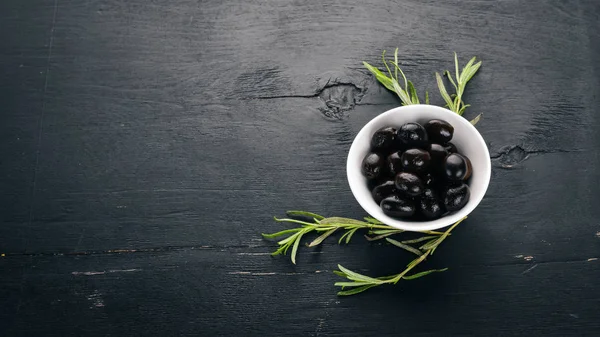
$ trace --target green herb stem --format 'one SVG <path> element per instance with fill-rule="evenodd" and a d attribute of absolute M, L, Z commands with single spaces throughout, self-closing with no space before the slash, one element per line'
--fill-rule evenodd
<path fill-rule="evenodd" d="M 367 230 L 366 240 L 373 241 L 384 239 L 389 243 L 413 254 L 418 255 L 406 267 L 403 271 L 395 275 L 374 278 L 354 272 L 340 265 L 334 273 L 350 281 L 336 282 L 335 286 L 343 288 L 337 295 L 344 296 L 358 294 L 376 286 L 387 284 L 395 284 L 402 280 L 413 280 L 433 273 L 446 271 L 448 268 L 428 270 L 407 275 L 433 254 L 439 246 L 466 217 L 456 222 L 444 232 L 432 231 L 421 231 L 426 235 L 419 238 L 399 241 L 389 237 L 400 234 L 405 231 L 387 225 L 371 217 L 366 217 L 362 220 L 339 217 L 325 217 L 315 213 L 303 211 L 293 210 L 286 213 L 290 218 L 274 218 L 278 222 L 290 223 L 300 227 L 287 229 L 271 234 L 262 234 L 264 238 L 271 239 L 284 238 L 278 241 L 279 248 L 271 255 L 287 254 L 288 249 L 292 247 L 291 260 L 295 265 L 298 248 L 302 239 L 313 232 L 319 235 L 306 246 L 313 247 L 320 245 L 329 237 L 339 231 L 344 231 L 337 243 L 349 243 L 354 234 L 360 230 Z M 397 94 L 403 105 L 421 104 L 414 84 L 406 76 L 398 60 L 398 49 L 396 47 L 393 60 L 387 60 L 385 49 L 382 54 L 382 61 L 388 75 L 366 62 L 362 63 L 385 88 Z M 446 89 L 442 75 L 436 72 L 435 77 L 439 91 L 448 108 L 461 116 L 469 105 L 465 103 L 463 97 L 467 84 L 481 67 L 482 61 L 477 62 L 475 57 L 471 58 L 460 71 L 458 56 L 454 52 L 455 77 L 447 70 L 442 73 L 448 80 L 454 89 L 454 93 L 450 94 Z M 481 119 L 482 113 L 470 121 L 474 125 Z M 426 90 L 424 103 L 429 104 L 429 94 Z M 390 68 L 390 63 L 394 68 L 393 74 Z M 306 221 L 294 218 L 310 219 Z M 419 247 L 413 246 L 420 243 Z"/>
<path fill-rule="evenodd" d="M 405 231 L 400 229 L 386 225 L 375 219 L 367 217 L 364 221 L 349 218 L 339 217 L 324 217 L 315 213 L 300 211 L 289 211 L 285 213 L 290 216 L 312 218 L 313 222 L 290 218 L 280 218 L 274 217 L 274 221 L 299 225 L 299 227 L 283 230 L 279 232 L 268 234 L 262 234 L 263 238 L 270 239 L 285 237 L 277 242 L 279 247 L 272 255 L 286 254 L 289 248 L 292 247 L 291 257 L 292 263 L 296 264 L 296 257 L 301 239 L 306 237 L 307 234 L 315 232 L 321 234 L 306 245 L 309 247 L 314 247 L 319 245 L 332 235 L 338 231 L 345 231 L 338 241 L 340 244 L 345 241 L 347 245 L 355 233 L 359 230 L 367 230 L 367 233 L 377 235 L 374 237 L 368 237 L 369 241 L 379 240 L 394 234 L 398 234 Z M 401 243 L 394 240 L 391 243 L 410 251 L 414 253 L 418 249 L 413 247 L 407 248 L 407 242 Z M 430 235 L 434 238 L 437 238 L 444 233 L 433 231 L 423 231 L 422 233 Z"/>
<path fill-rule="evenodd" d="M 395 284 L 401 280 L 411 280 L 428 275 L 434 272 L 441 272 L 447 270 L 447 268 L 435 270 L 430 270 L 410 275 L 406 275 L 412 270 L 428 258 L 427 257 L 432 255 L 437 247 L 449 236 L 451 231 L 457 227 L 466 217 L 455 223 L 442 234 L 436 237 L 424 237 L 417 239 L 400 242 L 386 237 L 387 241 L 395 245 L 419 256 L 410 262 L 407 266 L 401 273 L 391 276 L 374 278 L 356 273 L 338 264 L 339 271 L 333 272 L 337 275 L 354 282 L 336 282 L 335 285 L 342 287 L 342 291 L 338 292 L 338 295 L 342 296 L 358 294 L 375 286 L 386 284 Z M 418 249 L 408 245 L 408 243 L 416 243 L 427 240 L 432 238 L 434 239 Z M 344 288 L 352 288 L 347 290 Z"/>
<path fill-rule="evenodd" d="M 414 85 L 406 76 L 399 64 L 398 57 L 398 48 L 395 48 L 393 61 L 389 61 L 385 58 L 386 53 L 385 49 L 382 54 L 382 61 L 388 75 L 368 63 L 363 61 L 363 65 L 371 72 L 380 83 L 389 90 L 397 94 L 403 105 L 420 104 L 420 100 Z M 455 79 L 448 69 L 442 73 L 447 78 L 454 88 L 454 93 L 449 94 L 444 84 L 442 77 L 439 73 L 435 73 L 438 88 L 443 99 L 446 103 L 446 107 L 461 116 L 469 105 L 464 102 L 463 96 L 467 84 L 477 72 L 481 66 L 482 62 L 476 62 L 476 57 L 471 58 L 461 70 L 459 65 L 458 56 L 454 52 Z M 470 121 L 474 125 L 481 119 L 481 114 Z M 424 103 L 429 104 L 429 95 L 426 90 Z M 388 63 L 392 65 L 394 69 L 393 74 Z M 398 76 L 398 72 L 402 76 L 402 82 Z M 400 85 L 404 82 L 404 86 Z"/>

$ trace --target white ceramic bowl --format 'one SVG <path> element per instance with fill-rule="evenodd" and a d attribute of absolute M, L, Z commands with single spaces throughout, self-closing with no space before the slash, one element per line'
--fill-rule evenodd
<path fill-rule="evenodd" d="M 491 175 L 491 164 L 489 152 L 483 138 L 474 126 L 461 116 L 447 109 L 430 105 L 408 105 L 389 110 L 379 115 L 366 124 L 355 137 L 349 152 L 347 162 L 347 176 L 352 193 L 356 199 L 366 212 L 376 219 L 390 226 L 409 231 L 433 230 L 445 227 L 454 223 L 472 212 L 483 198 L 488 187 Z M 367 185 L 367 179 L 361 174 L 361 162 L 370 150 L 370 141 L 374 133 L 382 127 L 391 126 L 399 127 L 407 122 L 417 122 L 422 124 L 432 119 L 439 119 L 447 121 L 454 127 L 454 135 L 451 141 L 457 146 L 459 152 L 471 160 L 473 170 L 469 185 L 471 192 L 469 202 L 460 210 L 433 221 L 404 221 L 392 218 L 384 214 L 379 206 L 372 197 Z"/>

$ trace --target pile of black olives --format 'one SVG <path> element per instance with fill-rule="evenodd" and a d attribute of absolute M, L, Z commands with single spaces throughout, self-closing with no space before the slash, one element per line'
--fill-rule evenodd
<path fill-rule="evenodd" d="M 375 132 L 371 140 L 371 152 L 367 154 L 362 163 L 362 173 L 366 177 L 374 199 L 386 215 L 396 218 L 418 220 L 433 220 L 441 217 L 450 212 L 458 211 L 466 205 L 470 196 L 470 190 L 467 184 L 472 172 L 471 161 L 465 156 L 460 154 L 455 145 L 451 143 L 454 131 L 454 127 L 444 120 L 433 119 L 422 125 L 418 123 L 407 123 L 399 127 L 384 127 Z"/>

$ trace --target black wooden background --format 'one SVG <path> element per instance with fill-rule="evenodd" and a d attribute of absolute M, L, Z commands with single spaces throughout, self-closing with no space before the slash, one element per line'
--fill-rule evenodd
<path fill-rule="evenodd" d="M 0 15 L 0 336 L 396 336 L 598 336 L 600 332 L 600 133 L 600 3 L 596 0 L 433 1 L 429 0 L 306 0 L 1 0 Z M 296 267 L 285 257 L 269 257 L 276 244 L 261 239 L 260 234 L 284 228 L 271 219 L 289 209 L 309 210 L 331 216 L 361 217 L 365 215 L 351 194 L 345 178 L 345 158 L 354 136 L 369 119 L 399 104 L 398 98 L 381 88 L 360 64 L 364 59 L 378 65 L 381 51 L 399 47 L 403 68 L 421 91 L 429 88 L 435 104 L 441 104 L 432 73 L 451 68 L 454 50 L 464 62 L 473 55 L 483 60 L 481 72 L 473 79 L 465 100 L 472 105 L 465 116 L 485 115 L 477 127 L 489 144 L 493 162 L 492 181 L 486 197 L 472 215 L 427 263 L 431 267 L 450 267 L 447 272 L 345 298 L 335 296 L 336 264 L 374 276 L 396 273 L 410 258 L 409 254 L 384 244 L 370 244 L 357 235 L 350 245 L 339 246 L 333 238 L 317 249 L 301 248 Z"/>

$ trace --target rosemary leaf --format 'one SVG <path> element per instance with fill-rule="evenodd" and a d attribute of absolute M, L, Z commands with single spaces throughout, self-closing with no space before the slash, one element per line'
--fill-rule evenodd
<path fill-rule="evenodd" d="M 459 85 L 460 87 L 460 79 L 459 66 L 457 54 L 455 51 L 454 55 L 455 65 L 455 69 L 457 82 Z"/>
<path fill-rule="evenodd" d="M 366 62 L 363 62 L 363 65 L 374 75 L 375 75 L 376 79 L 389 90 L 391 91 L 395 91 L 394 87 L 392 83 L 392 79 L 384 75 L 380 70 L 375 67 L 372 66 Z"/>
<path fill-rule="evenodd" d="M 353 225 L 368 226 L 368 223 L 358 220 L 348 218 L 338 217 L 329 217 L 321 220 L 321 224 L 348 224 Z"/>
<path fill-rule="evenodd" d="M 304 232 L 300 232 L 300 233 L 296 239 L 296 240 L 294 243 L 291 254 L 291 260 L 293 264 L 296 264 L 296 256 L 297 252 L 301 237 L 303 236 Z"/>
<path fill-rule="evenodd" d="M 454 103 L 453 101 L 446 90 L 445 86 L 442 79 L 438 72 L 435 73 L 439 90 L 442 97 L 446 103 L 449 109 L 454 111 Z"/>
<path fill-rule="evenodd" d="M 404 230 L 398 229 L 392 229 L 388 230 L 373 230 L 368 233 L 371 234 L 389 234 L 387 233 L 394 234 L 404 232 Z"/>
<path fill-rule="evenodd" d="M 351 238 L 353 235 L 359 228 L 357 228 L 359 227 L 355 228 L 349 231 L 347 236 L 346 237 L 346 244 L 348 244 L 349 243 Z"/>
<path fill-rule="evenodd" d="M 443 75 L 447 77 L 451 84 L 454 86 L 455 90 L 458 90 L 458 88 L 451 75 L 449 71 L 447 70 L 445 71 L 444 71 Z"/>
<path fill-rule="evenodd" d="M 354 295 L 365 291 L 377 285 L 375 284 L 368 284 L 370 285 L 366 285 L 354 288 L 349 290 L 340 291 L 336 294 L 339 296 L 345 296 Z"/>
<path fill-rule="evenodd" d="M 335 285 L 333 286 L 339 286 L 343 288 L 346 287 L 353 287 L 366 285 L 373 284 L 369 282 L 337 282 L 333 284 Z"/>
<path fill-rule="evenodd" d="M 335 232 L 338 228 L 336 227 L 337 228 L 330 229 L 323 234 L 318 237 L 309 244 L 308 243 L 308 247 L 313 247 L 318 245 L 323 242 L 326 238 Z"/>
<path fill-rule="evenodd" d="M 417 249 L 412 247 L 408 245 L 397 241 L 390 238 L 386 238 L 386 241 L 398 247 L 406 250 L 418 256 L 421 256 L 423 253 Z"/>
<path fill-rule="evenodd" d="M 481 61 L 471 66 L 472 65 L 470 65 L 464 69 L 462 75 L 461 82 L 465 84 L 474 76 L 481 66 L 482 62 Z M 475 57 L 470 61 L 470 62 L 475 60 Z"/>
<path fill-rule="evenodd" d="M 315 219 L 320 220 L 324 219 L 324 217 L 320 215 L 311 212 L 292 210 L 288 211 L 285 213 L 289 216 L 302 216 Z"/>
<path fill-rule="evenodd" d="M 418 243 L 424 241 L 434 238 L 438 238 L 435 236 L 426 236 L 415 239 L 409 240 L 400 241 L 402 242 L 400 243 L 407 244 Z"/>
<path fill-rule="evenodd" d="M 365 217 L 364 220 L 372 224 L 383 224 L 382 222 L 374 218 L 370 217 Z"/>
<path fill-rule="evenodd" d="M 356 281 L 374 283 L 379 284 L 384 282 L 380 280 L 374 278 L 359 274 L 348 269 L 338 264 L 338 268 L 343 272 L 348 279 Z"/>
<path fill-rule="evenodd" d="M 284 245 L 291 241 L 295 240 L 302 231 L 302 229 L 300 229 L 294 234 L 278 242 L 276 242 L 280 245 Z"/>
<path fill-rule="evenodd" d="M 350 231 L 346 231 L 340 238 L 339 237 L 338 244 L 342 244 L 343 240 L 348 236 L 349 232 Z"/>
<path fill-rule="evenodd" d="M 406 91 L 401 88 L 397 80 L 393 79 L 392 78 L 392 83 L 395 91 L 403 103 L 403 105 L 411 105 L 412 103 L 410 97 Z"/>
<path fill-rule="evenodd" d="M 475 117 L 475 118 L 470 121 L 470 122 L 472 125 L 476 125 L 480 120 L 483 114 L 479 114 L 479 115 Z"/>
<path fill-rule="evenodd" d="M 397 75 L 395 76 L 393 76 L 388 65 L 385 57 L 386 51 L 387 50 L 383 50 L 382 55 L 382 59 L 383 63 L 387 70 L 390 78 L 394 79 L 394 77 L 397 81 Z"/>
<path fill-rule="evenodd" d="M 411 100 L 413 104 L 420 104 L 420 102 L 416 92 L 416 90 L 412 82 L 410 81 L 408 81 L 408 91 L 410 95 Z"/>
<path fill-rule="evenodd" d="M 282 219 L 275 217 L 274 216 L 274 220 L 278 222 L 287 222 L 299 224 L 307 226 L 313 226 L 316 224 L 312 223 L 309 223 L 304 221 L 293 219 L 282 218 Z"/>
<path fill-rule="evenodd" d="M 376 241 L 385 238 L 394 234 L 397 234 L 394 232 L 391 233 L 383 234 L 372 237 L 370 237 L 367 235 L 365 235 L 366 240 L 369 241 Z"/>
<path fill-rule="evenodd" d="M 448 268 L 442 268 L 444 269 L 439 269 L 429 270 L 402 277 L 405 280 L 411 280 L 419 278 L 430 274 L 436 272 L 442 272 L 448 270 Z"/>
<path fill-rule="evenodd" d="M 298 229 L 289 229 L 270 234 L 266 234 L 262 233 L 261 235 L 265 238 L 271 239 L 274 238 L 288 234 L 294 233 L 298 231 Z"/>

